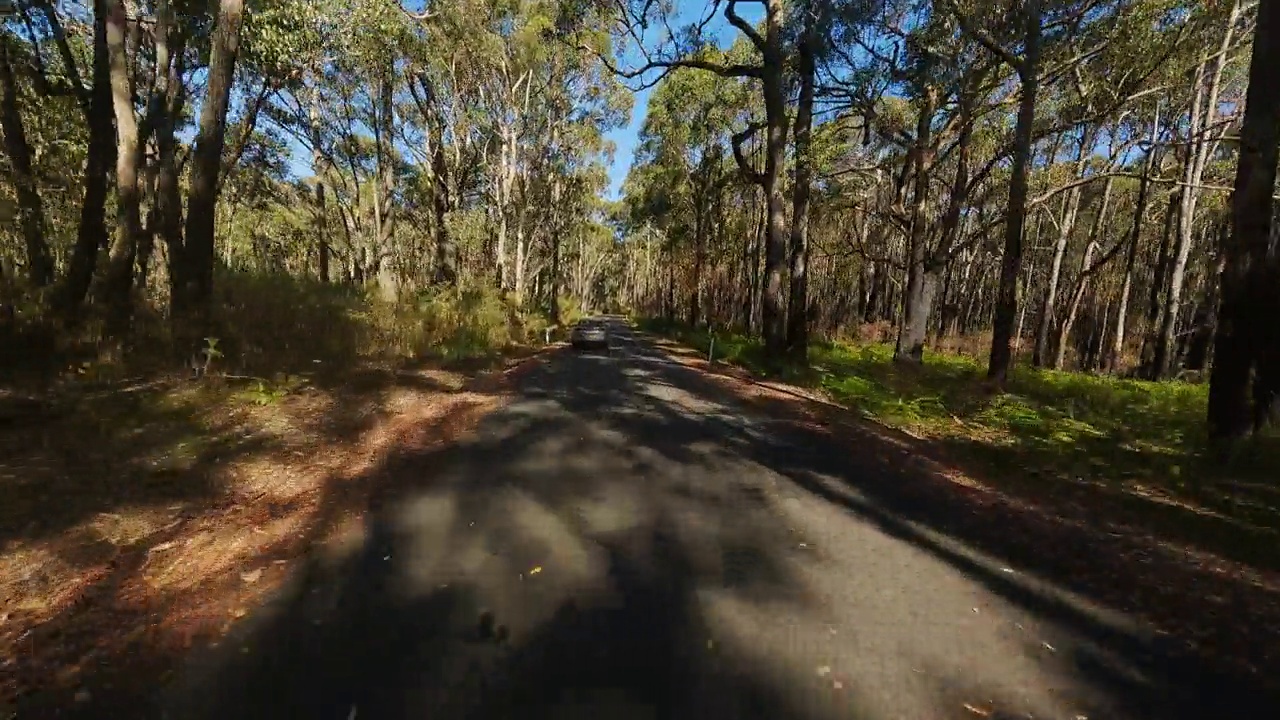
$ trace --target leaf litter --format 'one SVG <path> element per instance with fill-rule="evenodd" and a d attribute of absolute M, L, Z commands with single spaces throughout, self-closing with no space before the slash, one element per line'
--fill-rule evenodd
<path fill-rule="evenodd" d="M 447 443 L 468 432 L 480 416 L 501 404 L 510 385 L 498 378 L 481 392 L 467 390 L 461 376 L 452 393 L 401 387 L 309 392 L 260 407 L 217 387 L 191 383 L 159 383 L 122 401 L 117 395 L 85 402 L 74 413 L 0 436 L 0 525 L 24 529 L 20 536 L 0 546 L 0 604 L 6 608 L 0 627 L 0 657 L 11 658 L 0 675 L 0 707 L 39 688 L 46 702 L 89 701 L 91 678 L 113 688 L 111 696 L 148 697 L 158 682 L 172 674 L 172 663 L 195 646 L 217 644 L 234 620 L 245 617 L 270 594 L 286 574 L 265 572 L 342 533 L 359 536 L 374 471 L 390 453 Z M 176 449 L 184 459 L 180 471 L 150 460 L 173 456 Z M 138 493 L 155 489 L 163 503 L 138 503 Z"/>

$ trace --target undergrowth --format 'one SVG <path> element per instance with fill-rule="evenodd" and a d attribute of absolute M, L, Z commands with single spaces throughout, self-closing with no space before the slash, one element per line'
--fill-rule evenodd
<path fill-rule="evenodd" d="M 21 308 L 0 352 L 0 383 L 12 386 L 44 386 L 68 381 L 95 384 L 177 370 L 195 375 L 236 375 L 258 380 L 264 397 L 296 382 L 295 378 L 346 369 L 362 363 L 456 363 L 498 356 L 511 348 L 542 344 L 548 322 L 542 309 L 525 308 L 487 285 L 433 288 L 390 304 L 361 288 L 275 274 L 222 271 L 216 276 L 212 331 L 193 358 L 176 351 L 160 303 L 138 302 L 131 335 L 124 344 L 106 339 L 100 310 L 90 306 L 82 322 L 70 330 L 53 318 L 42 317 L 36 305 Z M 574 318 L 578 312 L 571 302 L 561 300 L 561 317 Z"/>

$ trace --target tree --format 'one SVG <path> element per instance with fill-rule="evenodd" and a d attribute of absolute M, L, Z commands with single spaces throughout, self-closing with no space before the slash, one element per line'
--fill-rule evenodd
<path fill-rule="evenodd" d="M 1277 259 L 1273 229 L 1277 165 L 1280 161 L 1280 96 L 1275 91 L 1280 64 L 1280 6 L 1260 2 L 1254 34 L 1253 56 L 1249 68 L 1249 86 L 1240 138 L 1240 153 L 1232 200 L 1232 230 L 1223 244 L 1222 296 L 1215 340 L 1217 350 L 1211 376 L 1208 415 L 1210 436 L 1228 446 L 1267 420 L 1280 388 L 1280 335 L 1275 328 L 1275 313 L 1280 310 L 1280 263 Z"/>
<path fill-rule="evenodd" d="M 655 70 L 661 71 L 660 78 L 673 69 L 693 69 L 707 71 L 725 78 L 753 78 L 759 81 L 765 116 L 762 124 L 753 123 L 733 137 L 734 156 L 744 177 L 761 187 L 766 203 L 765 275 L 762 317 L 766 354 L 775 360 L 781 358 L 786 346 L 786 318 L 784 314 L 783 283 L 788 236 L 782 190 L 780 185 L 789 123 L 786 108 L 784 53 L 783 42 L 784 6 L 782 0 L 766 0 L 762 32 L 747 22 L 737 12 L 738 0 L 724 2 L 723 17 L 743 35 L 757 56 L 755 62 L 724 64 L 699 56 L 706 40 L 701 33 L 711 18 L 720 10 L 721 1 L 715 0 L 706 16 L 690 27 L 683 41 L 651 51 L 642 44 L 638 49 L 646 58 L 639 67 L 625 69 L 610 65 L 619 76 L 630 79 L 645 77 Z M 647 2 L 638 8 L 626 3 L 617 22 L 627 28 L 631 37 L 640 37 L 654 12 L 664 12 L 657 4 Z M 754 167 L 742 152 L 741 145 L 761 130 L 765 130 L 765 147 L 762 167 Z M 669 20 L 659 19 L 661 23 L 669 25 Z"/>

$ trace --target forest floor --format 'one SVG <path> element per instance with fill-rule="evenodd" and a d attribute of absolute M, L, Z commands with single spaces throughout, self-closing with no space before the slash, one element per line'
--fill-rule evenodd
<path fill-rule="evenodd" d="M 1259 436 L 1228 464 L 1219 463 L 1206 452 L 1205 421 L 1208 385 L 1178 381 L 1152 382 L 1073 372 L 1016 368 L 1005 393 L 993 393 L 983 382 L 985 368 L 971 357 L 929 352 L 922 367 L 893 362 L 891 345 L 882 343 L 814 343 L 810 349 L 810 367 L 767 371 L 757 342 L 726 332 L 715 333 L 714 360 L 758 377 L 783 381 L 907 436 L 922 453 L 951 465 L 983 485 L 1039 506 L 1058 508 L 1105 527 L 1144 533 L 1211 561 L 1217 557 L 1241 567 L 1280 571 L 1280 434 Z M 711 347 L 711 333 L 651 321 L 645 325 L 706 354 Z"/>
<path fill-rule="evenodd" d="M 501 401 L 512 376 L 538 361 L 532 348 L 520 347 L 499 355 L 409 367 L 376 364 L 278 379 L 162 377 L 88 390 L 71 388 L 37 400 L 0 391 L 0 687 L 0 719 L 22 707 L 25 718 L 91 702 L 109 707 L 151 691 L 136 684 L 161 681 L 190 647 L 210 644 L 265 597 L 302 558 L 315 550 L 358 541 L 368 497 L 380 489 L 360 479 L 392 449 L 448 443 Z"/>

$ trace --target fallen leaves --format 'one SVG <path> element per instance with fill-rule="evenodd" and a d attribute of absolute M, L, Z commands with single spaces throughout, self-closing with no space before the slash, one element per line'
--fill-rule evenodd
<path fill-rule="evenodd" d="M 89 679 L 105 673 L 118 684 L 111 694 L 150 694 L 167 668 L 133 669 L 123 678 L 110 669 L 142 648 L 175 660 L 190 649 L 217 641 L 235 621 L 248 615 L 285 575 L 267 568 L 287 564 L 311 543 L 325 544 L 331 527 L 345 527 L 347 507 L 364 509 L 375 483 L 394 481 L 371 474 L 390 454 L 453 442 L 502 401 L 499 387 L 491 394 L 394 388 L 339 388 L 345 394 L 316 392 L 264 407 L 238 408 L 225 394 L 196 392 L 187 386 L 159 390 L 126 407 L 108 397 L 103 406 L 114 414 L 99 427 L 80 427 L 101 414 L 95 405 L 31 436 L 16 432 L 0 440 L 0 482 L 4 483 L 3 523 L 24 529 L 25 537 L 0 548 L 0 658 L 18 658 L 0 673 L 0 698 L 19 696 L 36 687 L 60 691 L 64 703 Z M 191 473 L 173 477 L 149 472 L 148 460 L 174 455 L 191 464 Z M 135 498 L 92 494 L 124 487 L 160 493 L 159 503 L 137 503 Z M 348 434 L 344 424 L 356 417 L 369 420 Z M 120 475 L 121 482 L 104 483 L 102 478 Z M 204 484 L 219 490 L 203 495 Z"/>

